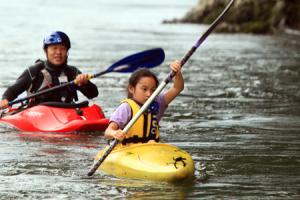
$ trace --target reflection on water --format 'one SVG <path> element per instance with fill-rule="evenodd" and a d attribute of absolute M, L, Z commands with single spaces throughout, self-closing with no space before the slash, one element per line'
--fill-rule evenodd
<path fill-rule="evenodd" d="M 259 36 L 239 34 L 212 34 L 184 66 L 185 90 L 170 106 L 161 124 L 162 141 L 173 144 L 191 153 L 196 165 L 196 179 L 190 183 L 174 185 L 165 183 L 118 179 L 98 172 L 91 178 L 87 178 L 86 174 L 93 162 L 93 158 L 106 144 L 103 133 L 91 134 L 45 134 L 19 133 L 0 124 L 0 199 L 158 199 L 219 199 L 298 199 L 300 179 L 300 140 L 299 136 L 300 122 L 299 84 L 300 80 L 300 43 L 299 36 L 290 35 L 268 36 Z M 43 58 L 40 41 L 45 33 L 53 29 L 62 29 L 70 34 L 73 44 L 70 54 L 70 64 L 79 66 L 82 71 L 90 73 L 101 71 L 121 58 L 139 51 L 155 47 L 163 47 L 166 54 L 166 62 L 154 70 L 161 80 L 169 73 L 168 63 L 175 58 L 180 59 L 191 46 L 197 36 L 205 31 L 206 26 L 173 24 L 160 24 L 163 19 L 180 16 L 198 1 L 178 1 L 164 0 L 159 2 L 147 1 L 136 1 L 124 2 L 119 0 L 88 2 L 78 1 L 71 5 L 58 1 L 42 4 L 37 0 L 21 3 L 14 1 L 5 3 L 0 7 L 1 23 L 5 29 L 0 29 L 0 41 L 6 48 L 0 48 L 0 93 L 15 80 L 20 73 L 38 57 Z M 115 73 L 93 80 L 99 88 L 101 95 L 93 101 L 102 105 L 108 117 L 125 95 L 125 86 L 129 75 Z M 204 160 L 209 179 L 202 178 L 202 164 Z M 11 17 L 10 9 L 16 10 L 20 15 Z M 61 20 L 53 20 L 53 15 L 61 16 Z M 56 3 L 63 7 L 52 6 Z M 47 10 L 49 6 L 51 13 Z"/>

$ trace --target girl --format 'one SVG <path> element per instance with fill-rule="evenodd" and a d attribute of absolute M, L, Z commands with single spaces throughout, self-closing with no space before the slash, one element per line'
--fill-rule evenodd
<path fill-rule="evenodd" d="M 173 80 L 174 82 L 171 88 L 164 93 L 157 96 L 144 114 L 140 116 L 133 126 L 129 130 L 126 135 L 122 130 L 152 94 L 158 86 L 158 79 L 152 72 L 147 69 L 142 69 L 138 70 L 131 75 L 128 86 L 128 98 L 122 101 L 122 103 L 111 116 L 109 125 L 105 132 L 105 137 L 109 139 L 115 138 L 124 145 L 132 143 L 146 143 L 150 141 L 159 141 L 159 122 L 164 112 L 168 105 L 184 88 L 184 81 L 181 72 L 181 61 L 175 61 L 169 66 L 176 74 Z"/>

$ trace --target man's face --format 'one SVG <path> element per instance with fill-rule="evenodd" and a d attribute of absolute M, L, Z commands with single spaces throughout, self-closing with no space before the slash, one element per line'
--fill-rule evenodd
<path fill-rule="evenodd" d="M 65 63 L 67 59 L 68 54 L 68 50 L 64 45 L 60 44 L 55 44 L 53 45 L 49 45 L 45 50 L 46 55 L 49 62 L 54 65 L 61 65 Z"/>

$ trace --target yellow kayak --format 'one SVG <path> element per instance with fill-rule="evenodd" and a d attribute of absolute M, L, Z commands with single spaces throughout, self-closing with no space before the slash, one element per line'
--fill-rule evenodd
<path fill-rule="evenodd" d="M 131 144 L 131 145 L 122 147 L 122 145 L 117 146 L 108 156 L 100 166 L 98 169 L 106 173 L 114 176 L 123 178 L 140 179 L 159 181 L 175 182 L 189 179 L 193 178 L 195 169 L 194 167 L 194 163 L 190 155 L 186 152 L 173 145 L 161 143 L 146 143 L 142 144 Z M 97 154 L 95 160 L 97 160 L 104 154 L 105 149 Z"/>

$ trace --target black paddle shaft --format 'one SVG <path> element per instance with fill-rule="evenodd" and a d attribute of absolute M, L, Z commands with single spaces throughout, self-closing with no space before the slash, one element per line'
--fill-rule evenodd
<path fill-rule="evenodd" d="M 198 48 L 205 40 L 215 28 L 218 24 L 222 21 L 226 14 L 233 4 L 235 0 L 231 0 L 220 15 L 218 16 L 206 31 L 203 35 L 198 38 L 195 43 L 192 47 L 184 56 L 181 60 L 181 67 L 185 66 L 184 65 Z M 164 81 L 167 83 L 169 83 L 173 78 L 176 74 L 174 71 L 171 71 L 168 76 Z"/>
<path fill-rule="evenodd" d="M 95 78 L 110 72 L 118 72 L 125 73 L 132 72 L 139 68 L 143 67 L 150 68 L 155 67 L 159 65 L 164 61 L 165 57 L 165 55 L 163 49 L 159 48 L 153 48 L 155 49 L 151 49 L 136 53 L 128 56 L 118 61 L 112 65 L 107 69 L 106 70 L 96 74 L 92 75 L 90 75 L 89 79 Z M 17 103 L 18 103 L 30 100 L 30 99 L 47 93 L 52 92 L 58 89 L 61 89 L 65 87 L 70 86 L 76 84 L 74 85 L 78 84 L 73 80 L 73 81 L 69 82 L 49 88 L 33 94 L 26 97 L 9 102 L 9 106 L 11 106 Z"/>

